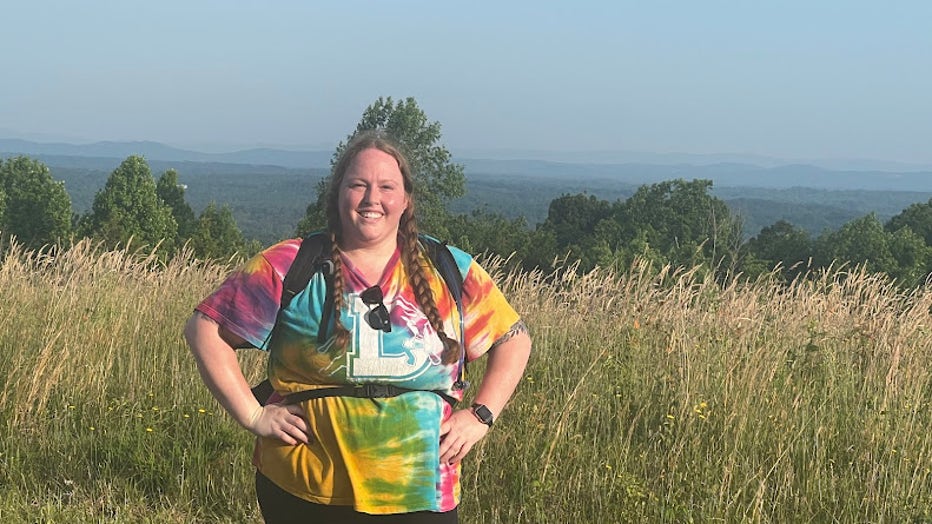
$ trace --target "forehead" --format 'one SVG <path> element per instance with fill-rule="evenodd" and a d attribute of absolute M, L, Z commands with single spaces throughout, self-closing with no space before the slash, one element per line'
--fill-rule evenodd
<path fill-rule="evenodd" d="M 402 178 L 402 174 L 397 160 L 391 155 L 385 152 L 375 148 L 368 148 L 362 150 L 354 156 L 347 168 L 346 177 L 364 177 L 373 176 Z"/>

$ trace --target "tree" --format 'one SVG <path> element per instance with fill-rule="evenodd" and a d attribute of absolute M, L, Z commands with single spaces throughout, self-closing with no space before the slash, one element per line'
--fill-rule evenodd
<path fill-rule="evenodd" d="M 219 207 L 211 201 L 198 218 L 194 233 L 190 240 L 190 246 L 199 257 L 213 259 L 228 259 L 238 253 L 246 253 L 247 243 L 237 225 L 229 206 L 225 205 Z"/>
<path fill-rule="evenodd" d="M 915 233 L 925 240 L 926 244 L 932 246 L 932 198 L 928 202 L 912 204 L 897 215 L 893 216 L 885 225 L 885 231 L 894 232 L 904 227 L 908 227 Z"/>
<path fill-rule="evenodd" d="M 912 286 L 922 283 L 929 272 L 932 261 L 932 249 L 927 246 L 921 236 L 905 226 L 891 233 L 880 223 L 875 214 L 871 213 L 861 218 L 850 221 L 841 227 L 838 231 L 827 233 L 820 238 L 817 245 L 822 266 L 835 262 L 845 262 L 857 265 L 864 265 L 869 272 L 885 273 L 896 280 L 903 286 Z"/>
<path fill-rule="evenodd" d="M 565 194 L 551 201 L 548 210 L 548 216 L 538 229 L 546 237 L 553 238 L 555 250 L 549 253 L 551 260 L 556 255 L 568 257 L 570 261 L 579 262 L 579 271 L 588 271 L 598 265 L 604 266 L 613 265 L 615 250 L 619 240 L 618 229 L 611 219 L 613 208 L 611 204 L 592 195 L 579 194 L 573 195 Z M 535 263 L 540 264 L 545 261 L 537 259 Z"/>
<path fill-rule="evenodd" d="M 514 254 L 521 259 L 530 239 L 530 233 L 525 218 L 508 219 L 499 213 L 494 213 L 476 208 L 472 213 L 459 215 L 451 217 L 448 223 L 451 235 L 448 239 L 450 243 L 466 251 L 474 254 L 485 253 L 498 255 L 507 258 Z M 518 264 L 521 260 L 511 260 L 511 266 Z"/>
<path fill-rule="evenodd" d="M 171 208 L 158 197 L 155 183 L 148 165 L 142 157 L 134 155 L 125 160 L 111 174 L 106 183 L 105 187 L 95 195 L 91 213 L 81 218 L 80 229 L 84 235 L 100 239 L 109 247 L 126 244 L 132 237 L 136 243 L 153 246 L 160 242 L 167 253 L 172 251 L 177 234 L 177 225 L 172 215 Z"/>
<path fill-rule="evenodd" d="M 441 138 L 441 126 L 439 122 L 430 122 L 412 97 L 396 103 L 390 97 L 384 98 L 380 97 L 365 110 L 354 132 L 338 145 L 331 161 L 331 169 L 335 166 L 347 144 L 360 132 L 375 129 L 382 129 L 398 142 L 410 163 L 414 176 L 418 224 L 420 229 L 440 237 L 449 237 L 449 231 L 446 226 L 449 218 L 446 207 L 449 202 L 465 193 L 464 166 L 452 163 L 452 154 L 439 143 Z M 326 226 L 326 194 L 332 172 L 330 176 L 320 182 L 317 189 L 317 200 L 309 205 L 305 216 L 298 224 L 297 231 L 300 236 Z"/>
<path fill-rule="evenodd" d="M 19 156 L 0 163 L 0 193 L 5 194 L 4 205 L 0 210 L 0 231 L 6 236 L 15 235 L 18 241 L 29 248 L 39 248 L 45 245 L 57 244 L 68 238 L 71 232 L 72 204 L 63 182 L 54 180 L 47 166 L 40 162 L 24 156 Z"/>
<path fill-rule="evenodd" d="M 168 205 L 177 224 L 178 230 L 178 239 L 182 241 L 191 238 L 197 225 L 197 218 L 192 209 L 185 199 L 185 185 L 178 183 L 178 173 L 173 169 L 169 169 L 160 176 L 156 185 L 156 193 L 163 202 Z"/>
<path fill-rule="evenodd" d="M 895 268 L 891 269 L 890 276 L 894 277 L 903 286 L 912 286 L 921 285 L 932 271 L 932 247 L 928 246 L 922 237 L 914 232 L 908 227 L 903 227 L 890 234 L 889 243 L 890 251 L 896 263 Z"/>
<path fill-rule="evenodd" d="M 744 258 L 742 262 L 742 268 L 748 275 L 752 276 L 773 270 L 779 262 L 781 266 L 781 271 L 785 279 L 791 280 L 808 268 L 807 262 L 812 256 L 812 240 L 808 232 L 784 220 L 780 220 L 772 225 L 762 229 L 758 235 L 750 239 L 743 247 Z"/>
<path fill-rule="evenodd" d="M 890 251 L 889 242 L 889 236 L 873 212 L 860 218 L 851 221 L 843 225 L 839 230 L 823 234 L 817 242 L 816 249 L 819 264 L 823 266 L 828 266 L 835 262 L 850 263 L 854 265 L 866 265 L 867 271 L 878 272 L 888 272 L 896 267 L 896 262 Z"/>
<path fill-rule="evenodd" d="M 611 206 L 609 202 L 590 195 L 581 194 L 573 195 L 565 194 L 551 201 L 548 210 L 548 216 L 541 225 L 541 229 L 553 231 L 558 248 L 564 248 L 577 243 L 586 236 L 591 235 L 597 223 L 610 215 L 611 211 Z"/>
<path fill-rule="evenodd" d="M 732 215 L 726 204 L 708 193 L 712 185 L 712 181 L 697 179 L 689 182 L 678 179 L 640 187 L 635 193 L 620 206 L 615 218 L 623 230 L 622 237 L 625 242 L 640 238 L 653 252 L 662 254 L 673 265 L 689 267 L 703 262 L 715 267 L 732 262 L 741 243 L 741 224 L 739 219 Z"/>

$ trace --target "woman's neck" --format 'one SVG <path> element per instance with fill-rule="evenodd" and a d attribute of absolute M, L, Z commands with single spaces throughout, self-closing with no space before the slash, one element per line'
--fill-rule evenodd
<path fill-rule="evenodd" d="M 386 245 L 364 246 L 348 249 L 341 249 L 342 254 L 352 265 L 356 272 L 372 285 L 379 284 L 387 266 L 392 259 L 397 249 L 397 243 L 384 244 Z"/>

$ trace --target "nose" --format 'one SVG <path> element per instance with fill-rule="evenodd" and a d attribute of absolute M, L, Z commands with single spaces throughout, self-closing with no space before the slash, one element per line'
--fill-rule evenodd
<path fill-rule="evenodd" d="M 366 203 L 375 203 L 377 200 L 377 192 L 373 186 L 369 186 L 364 190 L 362 201 Z"/>

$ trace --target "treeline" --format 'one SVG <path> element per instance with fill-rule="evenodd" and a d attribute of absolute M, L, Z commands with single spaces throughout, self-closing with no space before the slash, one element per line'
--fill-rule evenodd
<path fill-rule="evenodd" d="M 131 246 L 157 248 L 163 258 L 170 257 L 185 245 L 201 258 L 221 259 L 256 251 L 259 245 L 243 236 L 228 206 L 211 203 L 197 217 L 185 199 L 185 187 L 179 183 L 176 170 L 167 170 L 156 180 L 145 160 L 139 156 L 129 156 L 111 173 L 104 187 L 97 192 L 91 210 L 81 215 L 73 213 L 71 200 L 62 182 L 53 179 L 47 166 L 41 162 L 25 156 L 0 159 L 0 234 L 5 245 L 13 241 L 29 249 L 38 249 L 68 244 L 82 238 L 92 238 L 108 248 Z"/>
<path fill-rule="evenodd" d="M 788 282 L 804 273 L 839 264 L 865 265 L 868 271 L 885 273 L 906 287 L 921 284 L 932 271 L 932 201 L 912 205 L 882 224 L 874 213 L 851 221 L 838 229 L 815 235 L 783 219 L 765 228 L 757 235 L 743 242 L 741 219 L 721 200 L 712 195 L 710 180 L 672 180 L 640 187 L 632 197 L 611 202 L 586 194 L 564 195 L 551 201 L 545 221 L 531 229 L 524 218 L 510 219 L 500 212 L 482 211 L 433 217 L 432 232 L 469 251 L 511 255 L 510 265 L 549 271 L 558 263 L 575 263 L 580 273 L 599 267 L 625 271 L 636 258 L 649 260 L 657 266 L 703 267 L 719 273 L 739 273 L 753 277 L 776 268 Z M 157 246 L 168 257 L 186 244 L 198 257 L 218 259 L 250 255 L 262 247 L 257 241 L 244 238 L 228 205 L 211 203 L 197 217 L 185 198 L 185 188 L 174 169 L 165 170 L 156 180 L 143 157 L 129 156 L 110 175 L 104 187 L 97 192 L 91 209 L 83 215 L 73 214 L 70 199 L 62 183 L 53 179 L 47 166 L 36 160 L 23 156 L 0 160 L 0 231 L 5 239 L 12 237 L 26 247 L 35 249 L 91 237 L 112 248 L 132 242 L 136 246 Z"/>
<path fill-rule="evenodd" d="M 403 146 L 415 173 L 415 196 L 421 230 L 475 253 L 492 253 L 508 257 L 509 267 L 550 272 L 559 264 L 573 264 L 580 273 L 599 267 L 625 272 L 635 260 L 648 261 L 656 267 L 697 267 L 721 277 L 740 275 L 752 278 L 779 268 L 775 274 L 789 281 L 807 273 L 842 264 L 864 266 L 868 271 L 885 273 L 905 287 L 921 284 L 932 271 L 932 200 L 911 205 L 883 223 L 874 213 L 851 220 L 839 228 L 816 235 L 783 219 L 763 228 L 756 236 L 745 240 L 740 215 L 731 211 L 724 201 L 711 194 L 711 180 L 672 180 L 640 186 L 631 196 L 611 202 L 586 194 L 565 194 L 550 201 L 546 219 L 532 228 L 524 217 L 510 218 L 501 210 L 478 209 L 470 213 L 450 213 L 451 203 L 466 193 L 464 166 L 453 163 L 451 153 L 440 144 L 440 123 L 430 121 L 412 98 L 397 101 L 382 97 L 368 107 L 348 140 L 361 130 L 383 128 Z M 0 161 L 0 233 L 7 242 L 12 237 L 27 248 L 59 245 L 83 238 L 95 239 L 107 247 L 131 245 L 157 247 L 162 257 L 169 257 L 186 245 L 199 258 L 226 259 L 236 255 L 249 256 L 262 247 L 257 240 L 243 237 L 228 204 L 209 203 L 197 217 L 185 198 L 185 188 L 174 169 L 168 169 L 156 179 L 142 156 L 129 156 L 111 174 L 86 213 L 75 215 L 63 183 L 53 179 L 47 167 L 37 160 L 22 156 Z M 325 227 L 324 196 L 328 181 L 326 177 L 319 181 L 317 199 L 309 204 L 304 217 L 293 226 L 294 236 Z M 347 144 L 339 143 L 334 159 Z"/>
<path fill-rule="evenodd" d="M 786 281 L 833 266 L 863 266 L 870 272 L 887 274 L 905 288 L 922 284 L 932 271 L 932 201 L 913 204 L 883 223 L 873 213 L 851 220 L 838 229 L 815 235 L 785 220 L 777 221 L 746 241 L 742 241 L 740 216 L 731 212 L 724 202 L 710 194 L 712 183 L 707 180 L 672 180 L 640 187 L 631 198 L 610 202 L 586 194 L 564 195 L 551 202 L 546 220 L 533 230 L 527 230 L 522 220 L 507 221 L 499 215 L 480 213 L 452 218 L 462 235 L 452 235 L 461 244 L 478 251 L 487 250 L 499 253 L 515 253 L 511 263 L 530 269 L 553 270 L 555 261 L 576 263 L 581 273 L 597 267 L 626 271 L 635 259 L 646 259 L 659 268 L 665 266 L 694 268 L 698 266 L 721 276 L 742 274 L 750 279 L 772 271 Z"/>

